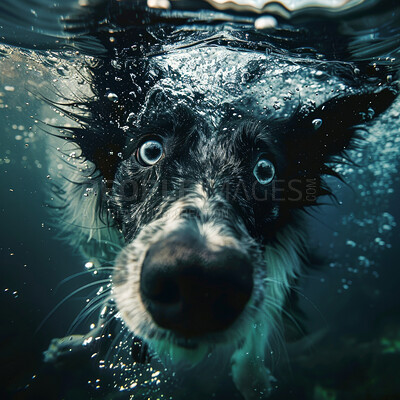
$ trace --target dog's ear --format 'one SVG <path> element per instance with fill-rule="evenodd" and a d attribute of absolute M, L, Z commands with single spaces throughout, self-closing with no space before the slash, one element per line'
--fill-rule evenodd
<path fill-rule="evenodd" d="M 334 157 L 343 153 L 357 137 L 356 132 L 361 128 L 361 124 L 364 124 L 385 111 L 392 104 L 398 93 L 392 88 L 384 88 L 378 92 L 353 94 L 335 97 L 321 105 L 312 111 L 306 112 L 299 111 L 295 117 L 290 121 L 286 134 L 287 139 L 286 144 L 290 159 L 300 166 L 306 169 L 321 168 L 326 162 L 330 162 Z"/>
<path fill-rule="evenodd" d="M 366 123 L 386 110 L 395 99 L 397 94 L 393 88 L 385 88 L 377 92 L 353 94 L 346 96 L 335 97 L 313 110 L 306 112 L 300 109 L 284 128 L 283 152 L 286 156 L 287 161 L 285 170 L 282 175 L 287 186 L 285 193 L 292 207 L 302 207 L 317 204 L 317 200 L 320 196 L 332 194 L 328 186 L 324 183 L 323 176 L 328 175 L 340 177 L 331 164 L 339 160 L 338 156 L 345 156 L 345 151 L 355 143 L 355 139 L 360 138 L 359 132 L 363 129 Z M 312 195 L 308 195 L 312 186 Z"/>

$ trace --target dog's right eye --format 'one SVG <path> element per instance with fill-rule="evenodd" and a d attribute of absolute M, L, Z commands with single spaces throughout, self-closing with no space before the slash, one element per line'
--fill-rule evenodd
<path fill-rule="evenodd" d="M 155 140 L 148 140 L 142 144 L 139 148 L 137 152 L 137 158 L 140 163 L 146 166 L 150 166 L 156 164 L 162 157 L 164 152 L 163 147 L 161 143 Z"/>

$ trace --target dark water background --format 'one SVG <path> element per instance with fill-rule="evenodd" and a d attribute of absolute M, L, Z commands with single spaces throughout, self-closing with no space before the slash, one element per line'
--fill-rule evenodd
<path fill-rule="evenodd" d="M 338 196 L 343 203 L 340 207 L 325 207 L 315 219 L 310 220 L 312 240 L 327 257 L 327 267 L 304 280 L 302 302 L 309 317 L 310 332 L 326 330 L 325 338 L 303 354 L 294 349 L 290 369 L 284 367 L 277 374 L 279 388 L 274 397 L 285 399 L 400 399 L 400 237 L 399 232 L 400 210 L 400 187 L 397 173 L 392 170 L 400 153 L 400 142 L 394 156 L 390 155 L 390 169 L 381 161 L 382 177 L 393 191 L 383 203 L 378 195 L 372 207 L 349 188 L 338 188 Z M 37 333 L 37 328 L 53 308 L 76 288 L 91 281 L 90 277 L 74 279 L 55 291 L 58 284 L 67 277 L 83 270 L 85 261 L 64 243 L 56 238 L 56 229 L 51 227 L 48 211 L 45 206 L 46 164 L 36 117 L 40 118 L 42 104 L 26 90 L 30 79 L 38 83 L 47 79 L 45 68 L 43 73 L 30 70 L 30 54 L 9 46 L 14 56 L 0 57 L 0 291 L 1 310 L 0 351 L 1 357 L 0 398 L 61 398 L 60 392 L 70 387 L 69 398 L 89 398 L 86 389 L 72 371 L 70 376 L 47 371 L 40 362 L 51 338 L 64 336 L 70 324 L 85 303 L 86 293 L 75 296 L 62 305 Z M 4 43 L 29 49 L 36 47 L 43 49 L 71 48 L 71 34 L 66 35 L 54 17 L 75 2 L 65 2 L 62 7 L 44 11 L 44 1 L 11 3 L 7 0 L 0 5 L 0 35 Z M 359 23 L 360 31 L 352 33 L 353 57 L 363 61 L 385 63 L 385 56 L 397 59 L 387 68 L 394 76 L 397 70 L 400 35 L 399 13 L 396 2 L 382 2 L 382 8 L 392 9 L 391 17 L 384 24 L 379 16 L 369 18 L 370 29 Z M 357 238 L 357 244 L 370 241 L 372 236 L 361 228 L 356 232 L 354 225 L 342 223 L 361 206 L 368 207 L 364 212 L 373 216 L 388 212 L 398 224 L 383 236 L 386 246 L 371 245 L 361 254 L 376 264 L 366 272 L 358 266 L 359 246 L 353 247 L 347 240 Z M 388 117 L 387 129 L 391 129 L 394 136 L 399 136 L 399 114 L 397 110 Z M 88 42 L 76 40 L 74 46 L 82 49 Z M 251 18 L 245 14 L 235 14 L 235 18 Z M 29 36 L 31 24 L 36 24 L 36 30 Z M 27 384 L 35 388 L 30 392 L 23 389 Z M 21 11 L 35 8 L 40 11 L 27 13 Z M 43 66 L 50 54 L 43 53 Z"/>

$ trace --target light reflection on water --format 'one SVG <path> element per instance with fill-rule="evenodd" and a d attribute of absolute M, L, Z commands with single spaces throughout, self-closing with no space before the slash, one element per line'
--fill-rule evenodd
<path fill-rule="evenodd" d="M 376 0 L 293 0 L 282 0 L 278 1 L 274 0 L 239 0 L 235 1 L 227 0 L 208 0 L 209 3 L 213 5 L 218 9 L 225 10 L 233 9 L 233 10 L 262 12 L 276 14 L 284 17 L 289 18 L 295 14 L 303 13 L 312 10 L 318 9 L 318 12 L 327 13 L 342 13 L 354 7 L 369 6 L 374 3 L 376 3 Z"/>

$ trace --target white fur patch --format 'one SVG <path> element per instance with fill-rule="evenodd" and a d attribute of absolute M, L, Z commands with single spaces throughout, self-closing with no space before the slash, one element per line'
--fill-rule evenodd
<path fill-rule="evenodd" d="M 80 250 L 87 260 L 93 263 L 96 268 L 104 263 L 112 261 L 120 250 L 124 242 L 122 235 L 113 225 L 107 212 L 103 207 L 105 193 L 102 178 L 99 174 L 94 174 L 95 166 L 81 157 L 81 150 L 76 144 L 57 138 L 52 138 L 48 140 L 51 144 L 49 151 L 49 175 L 56 184 L 56 193 L 50 193 L 50 206 L 56 207 L 55 212 L 58 226 L 61 230 L 61 237 L 65 238 L 71 245 Z M 53 155 L 56 147 L 60 157 Z"/>

